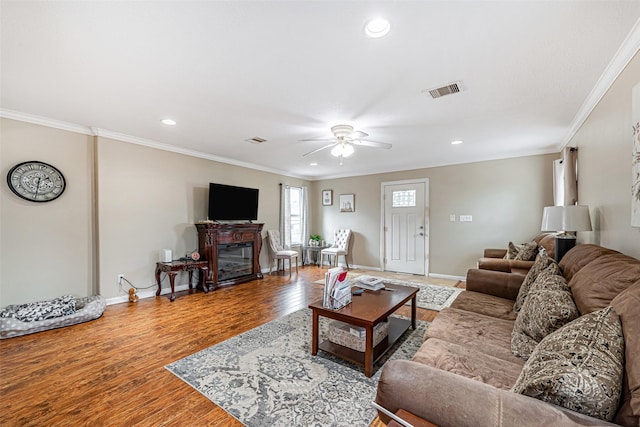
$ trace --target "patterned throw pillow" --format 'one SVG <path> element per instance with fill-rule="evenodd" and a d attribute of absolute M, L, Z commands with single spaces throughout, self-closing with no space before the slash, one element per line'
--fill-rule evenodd
<path fill-rule="evenodd" d="M 548 335 L 578 317 L 579 313 L 565 280 L 562 276 L 550 273 L 546 270 L 540 274 L 532 285 L 529 293 L 516 319 L 512 333 L 511 350 L 517 356 L 527 359 L 539 342 Z"/>
<path fill-rule="evenodd" d="M 529 243 L 524 243 L 518 253 L 514 259 L 515 260 L 531 261 L 535 259 L 537 253 L 538 247 L 537 242 L 527 242 Z"/>
<path fill-rule="evenodd" d="M 512 242 L 509 242 L 506 253 L 503 259 L 516 260 L 521 260 L 530 261 L 535 259 L 537 252 L 538 246 L 536 242 L 530 242 L 517 245 Z"/>
<path fill-rule="evenodd" d="M 515 312 L 519 312 L 525 300 L 531 286 L 541 272 L 547 269 L 553 274 L 560 274 L 559 267 L 555 261 L 547 255 L 546 251 L 541 251 L 536 258 L 534 264 L 528 272 L 520 288 L 513 308 Z"/>
<path fill-rule="evenodd" d="M 620 320 L 610 306 L 599 311 L 584 315 L 544 338 L 535 349 L 526 363 L 512 391 L 532 397 L 581 413 L 611 422 L 616 413 L 621 393 L 624 364 L 624 339 Z"/>
<path fill-rule="evenodd" d="M 520 247 L 520 245 L 515 245 L 511 240 L 508 244 L 507 251 L 503 259 L 515 259 L 515 258 L 518 254 Z"/>
<path fill-rule="evenodd" d="M 38 321 L 43 320 L 60 317 L 72 314 L 76 311 L 76 298 L 71 295 L 65 295 L 52 300 L 29 303 L 17 305 L 10 305 L 6 307 L 0 313 L 0 317 L 7 318 L 14 318 L 21 321 L 26 322 Z"/>

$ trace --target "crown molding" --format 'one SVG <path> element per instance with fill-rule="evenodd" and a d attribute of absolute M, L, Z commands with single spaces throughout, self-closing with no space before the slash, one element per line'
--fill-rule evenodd
<path fill-rule="evenodd" d="M 0 108 L 0 117 L 21 121 L 67 131 L 93 136 L 94 134 L 90 127 L 75 124 L 57 120 L 35 115 L 28 114 L 16 111 Z"/>
<path fill-rule="evenodd" d="M 558 149 L 559 152 L 569 143 L 594 109 L 616 80 L 640 49 L 640 19 L 638 19 L 618 50 L 593 88 L 571 123 L 568 133 L 562 141 Z"/>
<path fill-rule="evenodd" d="M 11 119 L 62 130 L 103 138 L 107 138 L 115 140 L 185 155 L 251 169 L 290 177 L 300 179 L 311 180 L 311 177 L 291 174 L 281 170 L 270 168 L 264 166 L 213 155 L 194 150 L 186 149 L 171 145 L 111 131 L 95 127 L 84 126 L 38 116 L 6 109 L 0 109 L 0 117 Z"/>

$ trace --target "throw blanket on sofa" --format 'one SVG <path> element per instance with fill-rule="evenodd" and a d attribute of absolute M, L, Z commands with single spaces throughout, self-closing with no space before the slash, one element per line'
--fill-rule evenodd
<path fill-rule="evenodd" d="M 76 298 L 71 295 L 65 295 L 52 300 L 44 301 L 15 305 L 9 305 L 0 311 L 0 317 L 5 318 L 13 318 L 25 322 L 29 322 L 45 320 L 70 315 L 76 312 Z"/>

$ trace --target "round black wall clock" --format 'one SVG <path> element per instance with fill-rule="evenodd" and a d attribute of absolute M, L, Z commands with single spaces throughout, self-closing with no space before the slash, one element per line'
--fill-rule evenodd
<path fill-rule="evenodd" d="M 7 182 L 10 189 L 18 196 L 26 200 L 34 202 L 46 202 L 54 200 L 60 196 L 65 190 L 66 184 L 63 174 L 55 167 L 43 162 L 37 161 L 28 161 L 15 165 L 9 172 L 7 176 Z"/>

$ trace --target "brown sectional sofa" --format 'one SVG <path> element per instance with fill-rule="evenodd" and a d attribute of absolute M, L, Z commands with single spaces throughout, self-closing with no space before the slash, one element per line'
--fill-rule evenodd
<path fill-rule="evenodd" d="M 427 329 L 425 341 L 412 360 L 390 361 L 385 364 L 378 385 L 376 402 L 392 412 L 404 409 L 442 427 L 451 426 L 569 426 L 616 425 L 511 391 L 526 362 L 511 352 L 511 335 L 517 314 L 513 312 L 513 305 L 525 275 L 486 270 L 472 269 L 467 274 L 467 290 L 461 293 L 452 306 L 441 311 Z M 622 395 L 613 422 L 627 426 L 640 426 L 640 261 L 610 249 L 585 243 L 575 247 L 565 255 L 560 264 L 561 271 L 566 280 L 581 317 L 611 305 L 619 316 L 625 343 Z M 379 417 L 386 422 L 388 418 L 381 412 Z"/>
<path fill-rule="evenodd" d="M 483 257 L 478 260 L 478 268 L 485 270 L 501 271 L 509 273 L 517 273 L 525 275 L 533 264 L 533 261 L 523 260 L 515 260 L 503 259 L 508 249 L 504 249 L 486 248 L 483 253 Z M 541 233 L 533 238 L 532 241 L 537 243 L 541 247 L 543 247 L 552 258 L 555 256 L 555 233 Z"/>

